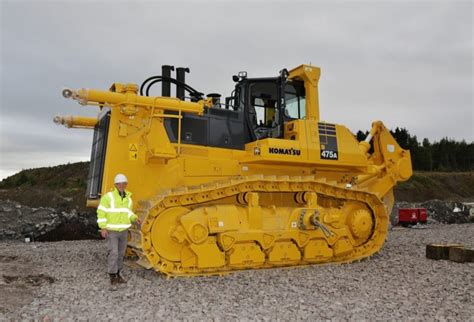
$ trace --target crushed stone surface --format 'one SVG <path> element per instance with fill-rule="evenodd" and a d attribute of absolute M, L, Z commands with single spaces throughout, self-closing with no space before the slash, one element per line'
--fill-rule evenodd
<path fill-rule="evenodd" d="M 460 263 L 428 260 L 425 256 L 425 245 L 431 243 L 461 243 L 469 247 L 474 247 L 474 224 L 452 225 L 433 224 L 424 229 L 395 229 L 389 232 L 388 240 L 380 253 L 365 261 L 341 265 L 317 265 L 293 268 L 244 271 L 222 276 L 182 278 L 169 279 L 151 270 L 126 267 L 124 274 L 129 283 L 115 291 L 110 291 L 105 259 L 106 251 L 105 241 L 90 240 L 35 243 L 24 243 L 16 241 L 0 241 L 0 320 L 20 319 L 51 320 L 94 320 L 98 319 L 125 320 L 135 319 L 148 320 L 188 319 L 195 320 L 276 320 L 379 319 L 416 320 L 437 319 L 472 320 L 474 316 L 474 263 Z"/>

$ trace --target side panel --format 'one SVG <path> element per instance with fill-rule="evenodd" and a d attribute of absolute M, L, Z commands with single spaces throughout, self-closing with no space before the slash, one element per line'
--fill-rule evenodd
<path fill-rule="evenodd" d="M 246 144 L 246 151 L 249 153 L 240 161 L 251 163 L 269 164 L 284 163 L 292 163 L 295 165 L 318 166 L 339 171 L 344 171 L 353 170 L 359 167 L 358 171 L 365 172 L 368 165 L 367 158 L 361 150 L 355 137 L 346 127 L 334 124 L 325 124 L 321 122 L 309 120 L 296 120 L 285 124 L 286 139 L 279 139 L 269 138 L 260 140 Z"/>
<path fill-rule="evenodd" d="M 318 123 L 319 136 L 320 146 L 321 153 L 320 154 L 321 159 L 332 160 L 338 160 L 338 153 L 339 155 L 337 140 L 337 135 L 336 128 L 335 124 L 325 123 Z"/>
<path fill-rule="evenodd" d="M 188 114 L 183 114 L 181 133 L 181 143 L 186 144 L 244 150 L 243 123 L 243 116 L 241 112 L 219 108 L 209 108 L 203 116 Z M 171 143 L 176 143 L 178 135 L 178 119 L 169 118 L 164 121 L 166 130 Z"/>
<path fill-rule="evenodd" d="M 244 149 L 243 125 L 242 121 L 228 117 L 216 116 L 211 116 L 209 119 L 209 138 L 210 146 L 217 147 L 236 149 Z"/>

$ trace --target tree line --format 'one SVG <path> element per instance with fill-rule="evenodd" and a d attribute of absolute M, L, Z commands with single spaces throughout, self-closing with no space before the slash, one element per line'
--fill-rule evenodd
<path fill-rule="evenodd" d="M 411 135 L 407 129 L 398 127 L 394 130 L 389 131 L 402 148 L 410 150 L 413 168 L 414 170 L 427 171 L 474 171 L 474 142 L 466 143 L 466 140 L 458 141 L 446 137 L 438 141 L 432 143 L 426 138 L 419 142 L 416 135 Z M 369 132 L 363 132 L 359 130 L 356 136 L 359 141 L 364 140 Z"/>

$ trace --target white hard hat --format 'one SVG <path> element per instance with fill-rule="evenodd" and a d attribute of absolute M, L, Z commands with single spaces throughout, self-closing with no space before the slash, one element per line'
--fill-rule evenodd
<path fill-rule="evenodd" d="M 128 181 L 125 175 L 123 174 L 117 174 L 115 177 L 114 182 L 115 184 L 120 183 L 127 183 Z"/>

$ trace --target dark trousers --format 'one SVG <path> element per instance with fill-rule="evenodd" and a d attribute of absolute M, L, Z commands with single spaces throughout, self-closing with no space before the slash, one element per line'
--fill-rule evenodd
<path fill-rule="evenodd" d="M 109 230 L 107 240 L 107 251 L 108 273 L 111 274 L 115 274 L 122 270 L 123 266 L 123 261 L 125 254 L 128 238 L 128 230 L 120 231 L 121 232 Z"/>

